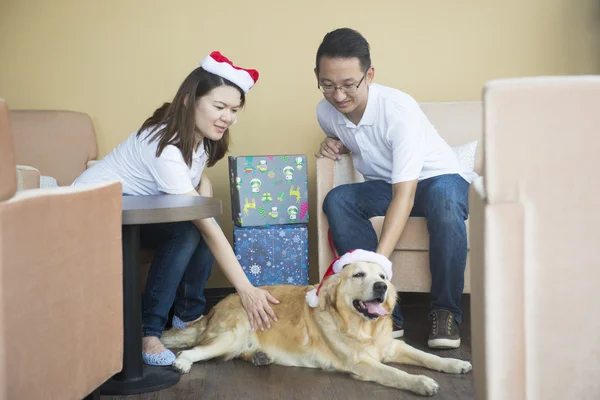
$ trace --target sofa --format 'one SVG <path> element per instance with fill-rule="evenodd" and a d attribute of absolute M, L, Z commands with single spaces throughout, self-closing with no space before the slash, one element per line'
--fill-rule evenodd
<path fill-rule="evenodd" d="M 98 161 L 98 156 L 95 132 L 90 118 L 86 113 L 64 110 L 10 110 L 12 121 L 17 168 L 17 186 L 19 190 L 43 187 L 44 182 L 49 186 L 69 186 L 82 173 Z M 142 249 L 140 254 L 142 293 L 145 289 L 145 284 L 154 254 L 154 250 L 148 249 Z M 212 184 L 204 173 L 200 189 L 203 196 L 212 196 Z"/>
<path fill-rule="evenodd" d="M 470 193 L 472 261 L 479 267 L 472 270 L 471 313 L 473 372 L 477 400 L 526 400 L 600 399 L 600 327 L 599 308 L 600 256 L 598 227 L 600 223 L 598 160 L 600 145 L 600 76 L 556 76 L 489 81 L 484 90 L 484 163 L 482 184 L 474 184 Z"/>
<path fill-rule="evenodd" d="M 123 317 L 121 219 L 121 184 L 115 182 L 80 188 L 33 189 L 17 191 L 16 144 L 20 141 L 11 132 L 10 116 L 6 102 L 0 99 L 0 399 L 81 399 L 97 392 L 99 386 L 122 369 L 123 353 Z M 58 175 L 65 182 L 70 178 L 59 174 L 60 170 L 50 168 L 47 172 Z M 31 168 L 22 170 L 27 174 L 36 171 Z M 43 172 L 47 166 L 41 162 Z"/>
<path fill-rule="evenodd" d="M 425 217 L 409 217 L 406 227 L 390 258 L 393 264 L 393 283 L 399 292 L 430 292 L 431 278 L 429 264 L 429 237 Z M 440 102 L 438 103 L 421 103 L 420 106 L 443 138 L 453 147 L 464 146 L 475 141 L 480 142 L 482 131 L 482 107 L 480 102 Z M 323 201 L 330 190 L 339 185 L 364 181 L 362 175 L 354 168 L 350 154 L 343 154 L 341 160 L 335 161 L 325 158 L 317 159 L 316 168 L 317 190 L 317 219 L 319 275 L 321 278 L 334 258 L 328 238 L 329 227 L 326 216 L 322 209 Z M 482 155 L 479 144 L 474 155 L 474 168 L 476 172 L 481 173 Z M 471 293 L 470 279 L 470 257 L 467 257 L 464 293 Z M 383 226 L 384 216 L 379 216 L 370 219 L 379 238 Z M 466 221 L 468 231 L 470 221 Z"/>
<path fill-rule="evenodd" d="M 50 177 L 56 180 L 58 186 L 68 186 L 87 168 L 88 164 L 96 159 L 97 155 L 96 140 L 91 120 L 85 113 L 70 111 L 38 110 L 11 110 L 10 114 L 14 139 L 15 153 L 19 179 L 19 189 L 26 189 L 40 186 L 39 181 L 41 176 Z"/>
<path fill-rule="evenodd" d="M 11 110 L 10 115 L 12 122 L 17 169 L 17 189 L 21 190 L 44 187 L 43 182 L 47 182 L 47 186 L 70 186 L 77 177 L 96 162 L 98 153 L 95 133 L 91 119 L 86 113 L 67 110 Z M 145 250 L 139 255 L 142 263 L 141 274 L 141 279 L 145 282 L 153 255 L 153 251 Z"/>

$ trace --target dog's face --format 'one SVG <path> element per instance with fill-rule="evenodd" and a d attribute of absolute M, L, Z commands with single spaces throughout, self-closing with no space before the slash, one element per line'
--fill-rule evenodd
<path fill-rule="evenodd" d="M 347 306 L 364 318 L 368 320 L 375 320 L 390 313 L 395 305 L 396 297 L 395 289 L 386 276 L 382 268 L 376 264 L 367 262 L 357 262 L 346 266 L 340 273 L 340 280 L 336 291 L 339 305 L 339 300 L 343 301 Z"/>

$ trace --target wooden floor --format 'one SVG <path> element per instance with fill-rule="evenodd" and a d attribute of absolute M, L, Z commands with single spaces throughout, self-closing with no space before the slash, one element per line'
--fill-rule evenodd
<path fill-rule="evenodd" d="M 336 399 L 350 400 L 354 399 L 387 400 L 422 399 L 423 397 L 405 391 L 384 387 L 374 383 L 358 381 L 345 374 L 302 368 L 285 367 L 274 365 L 258 367 L 240 360 L 225 362 L 215 361 L 194 364 L 189 374 L 183 375 L 179 383 L 173 387 L 157 392 L 131 396 L 100 396 L 104 400 L 152 400 L 190 399 L 249 400 L 296 399 L 301 400 L 324 399 Z M 468 295 L 463 298 L 463 323 L 460 327 L 462 343 L 460 349 L 441 351 L 430 351 L 426 345 L 429 323 L 427 319 L 428 305 L 428 297 L 422 294 L 405 294 L 402 301 L 405 320 L 405 341 L 418 348 L 445 357 L 452 357 L 471 361 L 470 309 Z M 475 399 L 471 373 L 464 375 L 449 375 L 413 366 L 395 365 L 410 373 L 427 375 L 439 382 L 440 390 L 434 399 L 445 400 L 468 400 Z"/>

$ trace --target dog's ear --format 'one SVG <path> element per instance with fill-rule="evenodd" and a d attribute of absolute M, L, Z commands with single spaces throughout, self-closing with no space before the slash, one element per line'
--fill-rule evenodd
<path fill-rule="evenodd" d="M 397 296 L 398 296 L 395 288 L 389 281 L 388 286 L 388 295 L 385 302 L 385 307 L 388 311 L 392 312 L 396 304 L 398 299 Z"/>
<path fill-rule="evenodd" d="M 334 304 L 336 300 L 337 294 L 337 289 L 340 282 L 340 278 L 339 274 L 334 274 L 327 277 L 321 288 L 319 295 L 319 304 L 322 311 Z"/>

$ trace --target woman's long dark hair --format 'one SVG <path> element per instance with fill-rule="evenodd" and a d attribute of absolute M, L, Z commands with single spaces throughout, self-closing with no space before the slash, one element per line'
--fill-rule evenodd
<path fill-rule="evenodd" d="M 154 112 L 152 116 L 146 119 L 138 131 L 138 136 L 146 129 L 154 127 L 148 135 L 151 141 L 158 140 L 156 155 L 158 158 L 167 145 L 173 145 L 179 148 L 187 165 L 191 168 L 195 137 L 195 101 L 217 87 L 224 85 L 232 86 L 240 91 L 242 108 L 245 102 L 245 95 L 242 89 L 230 81 L 219 76 L 208 72 L 199 66 L 188 75 L 180 87 L 171 103 L 165 103 Z M 204 138 L 204 148 L 208 155 L 207 167 L 211 167 L 219 160 L 223 158 L 228 151 L 229 145 L 229 129 L 227 129 L 220 140 L 216 141 Z M 195 100 L 189 101 L 186 107 L 185 98 Z"/>

